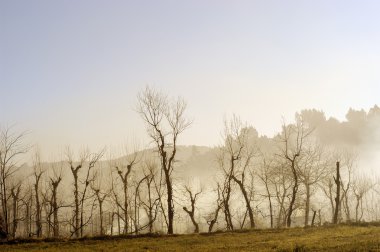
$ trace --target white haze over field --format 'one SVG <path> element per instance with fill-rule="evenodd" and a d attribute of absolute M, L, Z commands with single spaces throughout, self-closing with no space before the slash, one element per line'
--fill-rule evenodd
<path fill-rule="evenodd" d="M 46 158 L 60 159 L 60 154 L 68 144 L 75 150 L 88 146 L 94 151 L 107 146 L 117 146 L 137 140 L 143 148 L 149 142 L 143 123 L 135 111 L 137 93 L 149 85 L 171 96 L 182 96 L 188 103 L 188 114 L 194 121 L 193 126 L 180 137 L 180 144 L 187 145 L 214 146 L 220 144 L 223 117 L 235 113 L 257 129 L 259 133 L 271 137 L 281 129 L 282 117 L 291 122 L 295 112 L 305 108 L 315 108 L 343 121 L 348 108 L 369 110 L 378 100 L 380 77 L 379 73 L 380 57 L 379 3 L 375 1 L 315 1 L 158 1 L 67 1 L 0 1 L 0 88 L 2 95 L 0 102 L 0 126 L 16 124 L 19 129 L 30 131 L 29 139 L 32 144 L 38 144 Z"/>
<path fill-rule="evenodd" d="M 342 185 L 347 182 L 346 199 L 350 196 L 350 202 L 357 215 L 359 202 L 354 186 L 378 184 L 364 200 L 376 210 L 365 215 L 377 221 L 380 214 L 378 195 L 380 183 L 380 70 L 380 1 L 319 0 L 315 1 L 243 0 L 139 1 L 111 0 L 50 1 L 44 0 L 0 0 L 0 134 L 7 128 L 16 135 L 25 132 L 20 145 L 30 147 L 26 154 L 16 155 L 15 166 L 8 164 L 14 171 L 7 182 L 2 183 L 4 196 L 19 180 L 24 194 L 33 200 L 33 170 L 42 169 L 41 195 L 51 193 L 52 177 L 63 175 L 58 197 L 62 204 L 59 218 L 67 224 L 74 219 L 73 208 L 66 205 L 73 203 L 74 164 L 78 166 L 80 187 L 84 187 L 83 200 L 89 182 L 83 178 L 93 175 L 93 182 L 108 198 L 106 210 L 113 218 L 116 206 L 119 215 L 118 197 L 124 196 L 125 215 L 142 212 L 141 203 L 137 204 L 140 188 L 143 199 L 150 191 L 150 185 L 139 188 L 141 182 L 150 177 L 157 179 L 160 189 L 153 192 L 160 198 L 170 198 L 163 182 L 172 175 L 175 210 L 175 233 L 192 232 L 192 226 L 183 207 L 190 205 L 183 186 L 188 185 L 195 191 L 202 190 L 196 209 L 202 232 L 207 230 L 206 217 L 220 204 L 217 200 L 218 183 L 231 187 L 232 175 L 241 176 L 241 185 L 251 189 L 249 200 L 240 193 L 236 176 L 230 200 L 236 223 L 242 219 L 246 207 L 252 203 L 259 228 L 268 226 L 268 215 L 264 216 L 272 196 L 279 219 L 292 215 L 293 203 L 297 202 L 296 225 L 300 225 L 302 216 L 308 216 L 306 209 L 319 210 L 320 222 L 331 221 L 333 183 L 336 161 L 342 161 Z M 172 102 L 180 96 L 186 103 L 185 118 L 192 122 L 190 127 L 180 133 L 172 172 L 163 179 L 163 166 L 157 152 L 157 144 L 149 135 L 147 123 L 138 112 L 142 94 L 149 89 L 163 96 L 159 99 Z M 306 147 L 291 160 L 281 152 L 284 148 L 280 139 L 284 125 L 294 124 L 299 115 L 313 132 Z M 239 143 L 244 132 L 248 139 L 239 150 L 254 148 L 257 152 L 236 158 L 226 143 L 232 139 Z M 316 176 L 310 197 L 315 208 L 303 204 L 305 191 L 310 192 L 310 176 Z M 344 162 L 344 154 L 354 159 L 353 181 Z M 235 118 L 244 125 L 235 132 L 224 128 L 229 120 L 233 123 Z M 298 193 L 298 181 L 294 166 L 297 156 L 297 166 L 304 181 Z M 173 149 L 169 133 L 162 145 L 168 153 Z M 90 172 L 90 159 L 103 151 L 103 155 Z M 259 181 L 268 168 L 272 182 Z M 126 207 L 133 196 L 138 212 Z M 318 173 L 307 177 L 301 166 Z M 229 178 L 222 169 L 227 164 L 231 166 Z M 155 225 L 164 225 L 163 214 Z M 266 167 L 263 156 L 273 162 Z M 86 202 L 87 212 L 91 206 L 90 197 Z M 2 152 L 5 137 L 0 136 Z M 40 154 L 41 166 L 34 160 Z M 8 209 L 7 203 L 0 203 L 4 210 Z M 291 202 L 291 185 L 295 201 Z M 155 206 L 165 208 L 166 202 Z M 140 219 L 145 223 L 148 214 Z M 161 226 L 154 231 L 165 231 Z M 168 113 L 165 105 L 161 112 Z M 69 158 L 68 147 L 73 155 Z M 221 230 L 225 228 L 220 220 Z"/>

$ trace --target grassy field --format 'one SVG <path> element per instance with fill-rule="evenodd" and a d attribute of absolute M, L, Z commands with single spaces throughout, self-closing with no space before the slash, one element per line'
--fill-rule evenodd
<path fill-rule="evenodd" d="M 207 234 L 191 235 L 158 236 L 154 237 L 108 237 L 48 242 L 48 241 L 21 242 L 14 244 L 4 244 L 0 245 L 0 251 L 79 251 L 83 252 L 88 251 L 198 251 L 380 251 L 380 227 L 368 226 L 340 226 L 336 227 L 302 228 L 296 228 L 276 230 L 258 230 Z"/>

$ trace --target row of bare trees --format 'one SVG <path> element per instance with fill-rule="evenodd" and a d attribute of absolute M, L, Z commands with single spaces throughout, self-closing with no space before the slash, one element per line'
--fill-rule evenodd
<path fill-rule="evenodd" d="M 74 154 L 68 149 L 66 153 L 66 160 L 54 163 L 42 163 L 39 151 L 34 154 L 32 167 L 5 166 L 4 174 L 8 175 L 3 178 L 1 198 L 2 200 L 0 217 L 1 221 L 0 229 L 3 237 L 8 236 L 13 237 L 20 236 L 53 237 L 67 236 L 72 237 L 81 237 L 90 233 L 89 228 L 93 229 L 94 219 L 98 219 L 99 231 L 95 234 L 102 235 L 107 233 L 124 234 L 136 232 L 148 228 L 151 233 L 158 213 L 158 203 L 162 198 L 162 182 L 158 181 L 156 163 L 148 160 L 143 162 L 144 178 L 136 182 L 137 177 L 131 178 L 132 167 L 137 163 L 137 152 L 127 157 L 123 160 L 112 162 L 104 169 L 100 160 L 104 154 L 104 150 L 92 154 L 87 150 L 81 152 L 78 161 L 74 161 Z M 143 226 L 139 225 L 139 213 L 142 209 L 146 211 L 149 221 Z M 108 224 L 103 220 L 108 215 Z M 116 225 L 119 231 L 112 232 Z M 134 187 L 133 194 L 128 192 Z M 23 229 L 17 229 L 21 223 Z M 11 167 L 15 169 L 11 174 Z M 132 211 L 132 198 L 134 202 Z M 133 222 L 134 230 L 131 223 Z"/>
<path fill-rule="evenodd" d="M 181 98 L 173 99 L 154 89 L 147 88 L 138 95 L 137 111 L 145 123 L 153 148 L 143 151 L 136 149 L 120 158 L 104 160 L 105 149 L 93 153 L 86 149 L 76 154 L 68 148 L 64 159 L 57 162 L 43 162 L 38 150 L 34 151 L 32 168 L 20 164 L 24 154 L 31 149 L 25 142 L 25 133 L 17 134 L 11 128 L 1 129 L 0 164 L 0 197 L 1 201 L 0 230 L 2 237 L 32 236 L 41 237 L 81 237 L 88 235 L 138 234 L 142 232 L 166 232 L 173 235 L 176 220 L 185 219 L 189 221 L 185 228 L 177 229 L 181 232 L 191 229 L 195 232 L 261 227 L 282 227 L 320 225 L 324 222 L 332 222 L 377 220 L 380 209 L 378 198 L 379 186 L 376 180 L 358 171 L 356 154 L 352 151 L 338 151 L 344 147 L 322 145 L 301 114 L 296 115 L 295 123 L 289 124 L 284 123 L 281 132 L 272 138 L 258 135 L 255 129 L 244 124 L 237 115 L 225 120 L 222 134 L 223 144 L 210 150 L 214 154 L 214 160 L 210 160 L 210 169 L 215 169 L 215 176 L 207 179 L 207 185 L 194 186 L 194 183 L 186 183 L 176 176 L 179 137 L 192 124 L 186 115 L 186 102 Z"/>
<path fill-rule="evenodd" d="M 222 201 L 221 208 L 224 214 L 226 230 L 234 229 L 235 224 L 244 223 L 248 219 L 250 229 L 255 227 L 255 218 L 269 217 L 269 227 L 290 227 L 295 221 L 295 225 L 301 225 L 299 218 L 303 216 L 303 226 L 315 225 L 317 216 L 321 225 L 323 216 L 325 222 L 338 223 L 344 221 L 362 221 L 364 216 L 372 220 L 377 220 L 377 215 L 370 215 L 369 206 L 365 206 L 363 199 L 370 194 L 378 196 L 378 184 L 375 178 L 371 178 L 358 170 L 354 174 L 354 169 L 357 155 L 352 151 L 336 151 L 332 146 L 322 146 L 313 133 L 314 129 L 309 127 L 300 114 L 297 114 L 295 124 L 283 124 L 282 132 L 272 139 L 258 136 L 254 129 L 244 125 L 238 117 L 234 116 L 225 122 L 225 128 L 223 136 L 224 143 L 220 148 L 218 162 L 221 169 L 221 178 L 216 184 L 221 196 Z M 238 205 L 235 215 L 239 220 L 233 221 L 232 204 Z M 238 213 L 240 208 L 245 206 L 245 212 L 241 218 Z M 325 211 L 329 206 L 331 210 L 331 220 L 327 219 L 328 212 Z M 232 199 L 232 192 L 242 195 L 236 199 Z M 378 212 L 378 205 L 371 207 L 373 212 Z M 350 217 L 353 208 L 355 212 L 355 218 Z M 219 197 L 215 205 L 220 205 Z M 330 201 L 330 206 L 325 203 Z"/>
<path fill-rule="evenodd" d="M 28 215 L 34 215 L 35 223 L 35 229 L 37 237 L 42 237 L 43 214 L 46 219 L 46 225 L 53 230 L 53 236 L 59 236 L 59 216 L 58 211 L 62 208 L 71 209 L 70 220 L 65 220 L 70 227 L 70 236 L 79 237 L 84 236 L 84 229 L 92 219 L 94 209 L 98 207 L 100 218 L 100 234 L 104 234 L 103 219 L 103 203 L 108 198 L 115 203 L 116 209 L 112 216 L 116 215 L 119 229 L 123 225 L 123 234 L 130 233 L 133 225 L 135 234 L 147 226 L 152 232 L 154 222 L 160 210 L 169 234 L 173 233 L 174 208 L 172 175 L 177 149 L 178 136 L 191 124 L 184 115 L 186 104 L 182 98 L 172 100 L 162 94 L 148 88 L 138 96 L 138 110 L 148 127 L 148 133 L 156 146 L 161 168 L 159 178 L 153 163 L 146 162 L 145 176 L 138 181 L 135 191 L 131 193 L 131 176 L 137 162 L 137 153 L 132 154 L 133 158 L 124 163 L 111 165 L 113 172 L 110 177 L 112 178 L 112 187 L 107 191 L 101 190 L 101 183 L 97 183 L 97 179 L 105 179 L 94 168 L 104 154 L 104 150 L 93 154 L 88 151 L 82 152 L 79 157 L 79 161 L 74 160 L 72 151 L 68 150 L 66 154 L 66 164 L 60 164 L 60 170 L 54 169 L 53 175 L 43 176 L 48 168 L 42 168 L 40 158 L 37 153 L 35 162 L 32 182 L 34 190 L 28 194 L 30 199 L 21 207 L 26 209 Z M 18 220 L 21 183 L 9 185 L 17 179 L 13 176 L 19 167 L 14 162 L 18 155 L 25 153 L 27 149 L 22 146 L 22 139 L 25 134 L 11 135 L 8 129 L 1 132 L 2 147 L 0 152 L 1 162 L 1 201 L 2 205 L 1 226 L 2 232 L 15 236 Z M 69 166 L 71 173 L 71 184 L 73 200 L 59 200 L 58 190 L 64 175 L 63 166 Z M 141 205 L 145 209 L 149 220 L 145 226 L 141 227 L 138 218 Z M 140 189 L 145 182 L 148 199 L 143 199 L 140 194 Z M 12 205 L 13 225 L 10 225 L 9 205 Z M 47 182 L 48 186 L 42 187 L 42 182 Z M 34 204 L 35 214 L 31 209 Z M 11 197 L 13 202 L 8 202 Z M 31 222 L 26 224 L 31 227 Z M 130 203 L 132 198 L 134 204 Z M 29 229 L 26 233 L 31 233 Z"/>

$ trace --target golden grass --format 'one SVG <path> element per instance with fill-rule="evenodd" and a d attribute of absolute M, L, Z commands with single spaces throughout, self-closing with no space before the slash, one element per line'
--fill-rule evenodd
<path fill-rule="evenodd" d="M 0 251 L 78 251 L 82 252 L 91 251 L 179 251 L 380 251 L 380 227 L 369 226 L 365 227 L 357 226 L 339 226 L 337 227 L 301 228 L 297 228 L 274 230 L 258 230 L 192 235 L 163 236 L 153 237 L 124 238 L 120 237 L 101 240 L 92 239 L 74 240 L 54 242 L 41 242 L 0 245 Z"/>

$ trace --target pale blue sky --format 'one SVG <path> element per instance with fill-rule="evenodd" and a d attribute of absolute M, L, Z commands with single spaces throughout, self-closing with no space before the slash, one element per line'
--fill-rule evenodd
<path fill-rule="evenodd" d="M 31 131 L 30 140 L 38 143 L 44 152 L 55 152 L 69 144 L 75 148 L 81 145 L 87 145 L 95 149 L 103 145 L 118 145 L 129 139 L 140 139 L 145 142 L 145 130 L 142 122 L 133 109 L 138 91 L 148 84 L 174 96 L 181 95 L 189 102 L 188 115 L 195 120 L 192 128 L 183 134 L 182 144 L 214 145 L 219 143 L 223 117 L 234 112 L 258 129 L 260 133 L 271 135 L 280 128 L 282 115 L 290 121 L 295 112 L 304 108 L 322 109 L 328 115 L 343 119 L 349 107 L 368 109 L 380 101 L 380 1 L 172 1 L 51 1 L 28 1 L 0 0 L 0 125 L 17 124 L 19 128 Z"/>

